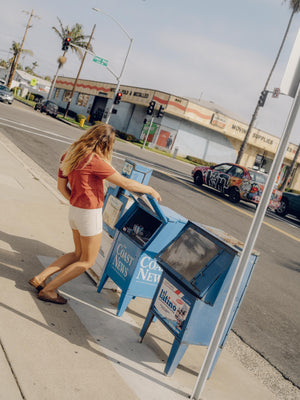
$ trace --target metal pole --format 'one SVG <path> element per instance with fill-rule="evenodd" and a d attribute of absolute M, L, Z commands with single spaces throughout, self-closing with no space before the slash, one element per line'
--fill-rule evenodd
<path fill-rule="evenodd" d="M 147 132 L 142 148 L 143 150 L 145 147 L 145 145 L 147 141 L 152 125 L 154 118 L 154 116 L 152 116 L 149 127 L 147 131 Z"/>
<path fill-rule="evenodd" d="M 235 273 L 216 326 L 213 335 L 204 361 L 191 396 L 192 400 L 199 400 L 215 357 L 229 317 L 232 308 L 242 280 L 244 272 L 246 268 L 256 240 L 259 233 L 264 216 L 267 209 L 277 175 L 287 149 L 289 137 L 300 106 L 300 85 L 298 85 L 297 92 L 287 120 L 286 125 L 277 150 L 259 205 L 255 214 L 238 264 Z"/>
<path fill-rule="evenodd" d="M 85 51 L 81 61 L 80 67 L 77 74 L 72 90 L 71 94 L 66 107 L 64 114 L 64 118 L 67 116 L 70 106 L 72 100 L 76 87 L 81 71 L 83 65 L 87 54 L 87 51 Z M 96 24 L 94 24 L 89 40 L 87 44 L 86 49 L 88 49 L 90 45 L 93 35 L 95 30 Z"/>
<path fill-rule="evenodd" d="M 51 85 L 50 89 L 48 93 L 47 100 L 49 100 L 52 94 L 52 92 L 56 82 L 58 74 L 60 68 L 60 64 L 59 64 L 57 69 L 55 77 L 54 77 L 52 82 Z"/>
<path fill-rule="evenodd" d="M 105 13 L 105 12 L 98 8 L 93 7 L 92 9 L 98 12 L 102 13 L 112 19 L 121 29 L 126 35 L 129 38 L 130 42 L 125 58 L 123 64 L 119 77 L 115 78 L 117 79 L 117 85 L 114 93 L 112 102 L 108 110 L 107 115 L 104 122 L 107 123 L 109 122 L 112 112 L 114 104 L 114 100 L 119 90 L 120 85 L 120 81 L 125 67 L 130 50 L 132 45 L 133 40 L 134 39 L 130 37 L 128 33 L 124 28 L 114 17 L 109 14 Z"/>
<path fill-rule="evenodd" d="M 130 43 L 126 54 L 122 68 L 119 76 L 117 79 L 118 82 L 114 93 L 113 99 L 114 100 L 119 90 L 120 84 L 120 82 L 127 60 L 132 44 L 133 40 L 134 39 L 130 38 Z M 110 115 L 111 116 L 114 104 L 114 103 L 112 100 L 112 102 L 109 108 L 106 119 L 105 118 L 105 123 L 108 123 L 110 119 Z"/>

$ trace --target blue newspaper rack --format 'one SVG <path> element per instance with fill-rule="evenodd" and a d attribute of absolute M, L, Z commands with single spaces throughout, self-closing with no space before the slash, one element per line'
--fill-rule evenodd
<path fill-rule="evenodd" d="M 152 299 L 161 276 L 162 270 L 155 260 L 155 256 L 178 234 L 187 222 L 186 219 L 169 208 L 159 205 L 152 196 L 136 196 L 132 205 L 119 220 L 116 225 L 116 232 L 97 291 L 100 292 L 109 277 L 122 291 L 117 310 L 117 315 L 121 316 L 127 307 L 130 301 L 135 297 L 148 298 Z"/>
<path fill-rule="evenodd" d="M 175 336 L 164 371 L 166 375 L 173 375 L 189 344 L 205 346 L 209 345 L 237 266 L 243 244 L 223 231 L 195 223 L 189 221 L 173 241 L 157 255 L 158 265 L 164 270 L 155 293 L 148 313 L 140 333 L 140 343 L 142 341 L 154 317 L 155 317 Z M 211 369 L 211 373 L 220 354 L 245 292 L 254 266 L 257 260 L 258 253 L 254 251 L 251 255 L 238 293 L 231 311 L 230 318 L 225 330 Z"/>

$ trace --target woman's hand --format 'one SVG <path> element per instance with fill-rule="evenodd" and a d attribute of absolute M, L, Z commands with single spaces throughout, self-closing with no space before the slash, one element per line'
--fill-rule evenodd
<path fill-rule="evenodd" d="M 150 193 L 148 193 L 158 201 L 160 202 L 162 200 L 160 195 L 156 190 L 151 187 L 149 187 L 150 191 Z"/>

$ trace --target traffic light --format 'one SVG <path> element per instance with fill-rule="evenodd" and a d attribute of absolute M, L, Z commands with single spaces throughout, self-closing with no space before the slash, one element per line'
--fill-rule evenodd
<path fill-rule="evenodd" d="M 147 109 L 147 113 L 148 115 L 152 115 L 154 111 L 154 109 L 156 102 L 154 101 L 150 101 L 149 105 Z"/>
<path fill-rule="evenodd" d="M 262 91 L 259 99 L 258 104 L 261 107 L 263 107 L 265 103 L 267 96 L 268 92 L 269 91 L 266 90 Z"/>
<path fill-rule="evenodd" d="M 164 113 L 164 108 L 161 104 L 160 107 L 157 113 L 157 118 L 163 117 Z"/>
<path fill-rule="evenodd" d="M 71 39 L 70 37 L 66 37 L 65 39 L 64 37 L 62 48 L 63 51 L 67 51 L 69 47 L 70 41 L 71 43 Z"/>
<path fill-rule="evenodd" d="M 120 92 L 119 91 L 115 97 L 114 102 L 114 104 L 119 104 L 121 100 L 122 96 L 122 93 Z"/>

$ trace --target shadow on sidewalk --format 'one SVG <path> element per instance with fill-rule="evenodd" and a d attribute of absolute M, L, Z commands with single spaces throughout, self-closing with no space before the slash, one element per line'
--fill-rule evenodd
<path fill-rule="evenodd" d="M 168 356 L 156 343 L 153 335 L 149 333 L 147 339 L 143 344 L 138 343 L 139 328 L 115 316 L 115 308 L 119 300 L 119 294 L 110 290 L 105 290 L 98 294 L 95 287 L 91 282 L 89 277 L 85 274 L 66 284 L 61 288 L 60 292 L 69 297 L 69 303 L 63 306 L 42 302 L 37 299 L 35 289 L 28 285 L 28 280 L 43 268 L 38 257 L 42 255 L 51 258 L 58 258 L 62 252 L 37 240 L 20 237 L 0 231 L 0 239 L 4 244 L 0 250 L 1 263 L 0 268 L 2 277 L 15 282 L 15 289 L 31 293 L 41 314 L 46 322 L 33 318 L 31 309 L 26 310 L 26 301 L 22 305 L 23 309 L 16 309 L 7 302 L 1 302 L 1 307 L 18 317 L 62 337 L 74 345 L 85 348 L 99 357 L 103 357 L 116 365 L 120 365 L 132 373 L 154 383 L 183 396 L 188 396 L 185 392 L 163 381 L 163 374 L 160 370 Z M 6 299 L 20 295 L 17 290 L 16 293 L 10 292 Z M 162 365 L 156 366 L 159 360 L 158 356 L 162 361 Z M 195 373 L 189 369 L 188 372 Z"/>

